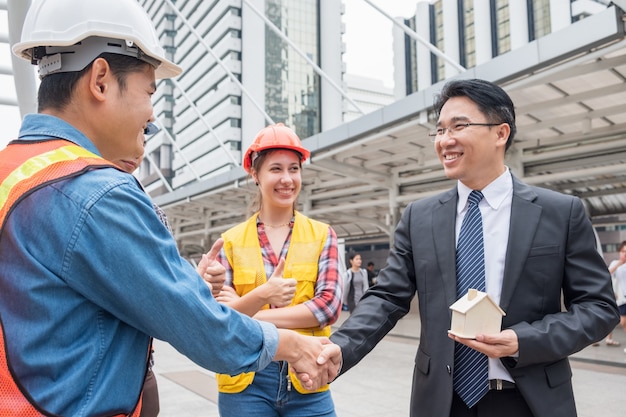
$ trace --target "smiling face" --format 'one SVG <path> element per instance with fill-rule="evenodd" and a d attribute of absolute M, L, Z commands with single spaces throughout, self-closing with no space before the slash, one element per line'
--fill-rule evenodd
<path fill-rule="evenodd" d="M 251 173 L 253 178 L 258 185 L 261 195 L 261 199 L 262 209 L 283 208 L 293 209 L 302 185 L 301 172 L 301 164 L 299 155 L 295 151 L 280 149 L 268 150 L 258 169 L 253 169 Z"/>
<path fill-rule="evenodd" d="M 435 143 L 435 149 L 448 178 L 459 180 L 472 189 L 481 190 L 505 171 L 504 158 L 506 144 L 510 131 L 509 125 L 504 123 L 494 126 L 469 126 L 458 132 L 453 133 L 446 131 Z M 466 97 L 461 96 L 448 99 L 441 110 L 437 124 L 437 128 L 446 128 L 461 123 L 499 123 L 499 120 L 488 120 L 473 101 Z"/>
<path fill-rule="evenodd" d="M 111 71 L 105 72 L 97 82 L 96 86 L 102 90 L 101 97 L 101 104 L 98 110 L 99 114 L 98 129 L 93 131 L 92 138 L 94 143 L 104 158 L 114 162 L 124 160 L 131 163 L 143 155 L 143 131 L 149 122 L 154 120 L 153 114 L 152 97 L 156 89 L 154 68 L 149 65 L 144 65 L 141 70 L 128 73 L 125 80 L 125 88 L 121 88 Z M 128 165 L 129 170 L 134 167 Z"/>

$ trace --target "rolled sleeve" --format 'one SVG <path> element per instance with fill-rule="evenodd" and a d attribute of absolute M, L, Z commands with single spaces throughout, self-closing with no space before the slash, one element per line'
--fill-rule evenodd
<path fill-rule="evenodd" d="M 274 358 L 278 348 L 279 338 L 278 330 L 273 324 L 266 322 L 258 321 L 262 331 L 263 332 L 264 344 L 261 350 L 257 364 L 257 369 L 260 370 L 264 368 L 272 362 Z"/>

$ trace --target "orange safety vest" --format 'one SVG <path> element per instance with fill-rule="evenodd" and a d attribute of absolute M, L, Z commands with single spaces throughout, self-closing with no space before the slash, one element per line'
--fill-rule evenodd
<path fill-rule="evenodd" d="M 35 143 L 13 142 L 0 152 L 0 159 L 3 163 L 0 167 L 0 236 L 3 230 L 6 220 L 12 210 L 23 198 L 40 188 L 53 182 L 79 175 L 91 169 L 115 167 L 113 164 L 81 147 L 64 140 L 49 140 Z M 14 376 L 7 353 L 4 331 L 0 316 L 0 417 L 31 417 L 54 416 L 42 409 L 23 388 Z M 132 414 L 119 414 L 114 417 L 139 417 L 141 409 L 141 395 Z"/>

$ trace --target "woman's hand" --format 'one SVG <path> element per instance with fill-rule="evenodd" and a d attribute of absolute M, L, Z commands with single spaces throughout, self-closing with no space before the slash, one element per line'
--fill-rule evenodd
<path fill-rule="evenodd" d="M 284 269 L 285 259 L 281 258 L 272 275 L 263 286 L 264 293 L 268 304 L 278 307 L 284 307 L 290 304 L 295 294 L 297 281 L 292 278 L 283 278 L 282 274 Z"/>
<path fill-rule="evenodd" d="M 223 287 L 225 282 L 225 268 L 217 260 L 217 256 L 222 248 L 224 242 L 221 238 L 216 241 L 208 252 L 202 255 L 202 258 L 197 267 L 196 270 L 204 280 L 211 290 L 214 297 L 219 294 Z"/>
<path fill-rule="evenodd" d="M 222 289 L 215 297 L 218 302 L 227 304 L 231 302 L 240 298 L 233 287 L 227 286 L 223 286 Z"/>

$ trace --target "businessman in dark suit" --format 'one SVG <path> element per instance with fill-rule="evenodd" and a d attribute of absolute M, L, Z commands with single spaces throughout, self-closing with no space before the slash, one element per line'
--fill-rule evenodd
<path fill-rule="evenodd" d="M 434 103 L 439 116 L 436 128 L 431 134 L 437 154 L 449 178 L 458 180 L 457 187 L 440 195 L 414 202 L 407 207 L 395 232 L 394 246 L 390 252 L 385 268 L 380 271 L 377 284 L 366 293 L 348 320 L 330 338 L 342 348 L 342 374 L 354 366 L 381 340 L 408 311 L 413 297 L 418 295 L 421 324 L 420 342 L 416 356 L 410 409 L 412 417 L 472 416 L 543 417 L 575 417 L 576 413 L 568 356 L 603 338 L 615 327 L 619 319 L 606 266 L 596 250 L 592 227 L 578 198 L 527 185 L 512 175 L 504 162 L 506 149 L 511 145 L 516 130 L 514 107 L 508 95 L 495 84 L 481 80 L 455 80 L 445 85 Z M 484 280 L 487 292 L 506 313 L 500 334 L 478 334 L 474 340 L 448 335 L 451 318 L 449 306 L 457 300 L 456 244 L 471 190 L 481 191 L 483 198 L 479 203 L 484 239 Z M 485 378 L 479 382 L 486 393 L 480 395 L 475 405 L 468 406 L 457 392 L 455 380 L 455 351 L 461 343 L 487 356 Z"/>

